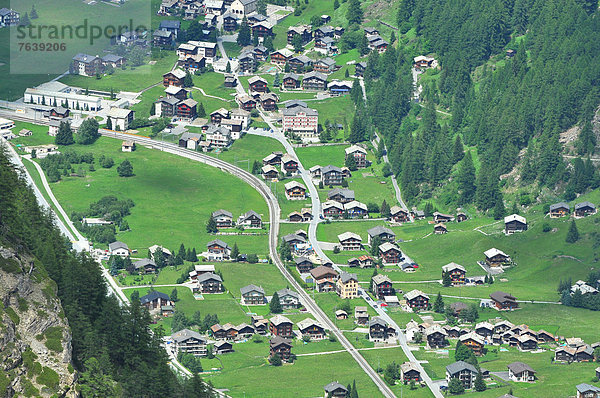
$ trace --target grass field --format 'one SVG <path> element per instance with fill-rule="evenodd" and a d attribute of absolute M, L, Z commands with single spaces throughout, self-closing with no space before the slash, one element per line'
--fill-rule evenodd
<path fill-rule="evenodd" d="M 296 148 L 296 153 L 303 165 L 307 170 L 311 167 L 318 165 L 325 166 L 329 164 L 340 167 L 344 166 L 345 160 L 344 149 L 350 146 L 348 145 L 330 145 L 326 146 L 309 146 Z"/>
<path fill-rule="evenodd" d="M 215 96 L 229 100 L 233 100 L 235 93 L 235 89 L 227 88 L 224 85 L 224 75 L 214 72 L 208 72 L 199 76 L 193 75 L 194 86 L 197 87 L 202 88 L 206 94 Z"/>
<path fill-rule="evenodd" d="M 223 46 L 227 55 L 227 57 L 232 58 L 237 58 L 241 52 L 241 47 L 235 42 L 223 42 Z"/>
<path fill-rule="evenodd" d="M 296 181 L 305 185 L 301 177 L 296 177 L 294 178 L 287 178 L 284 180 L 277 182 L 277 184 L 271 186 L 271 188 L 277 196 L 280 205 L 281 211 L 281 217 L 286 219 L 288 214 L 294 211 L 301 211 L 302 208 L 306 208 L 311 207 L 311 201 L 309 197 L 305 200 L 288 200 L 285 194 L 285 184 L 292 181 Z"/>
<path fill-rule="evenodd" d="M 336 325 L 340 330 L 352 330 L 357 326 L 354 322 L 354 308 L 357 306 L 366 306 L 368 310 L 369 315 L 372 316 L 376 315 L 375 311 L 369 306 L 363 298 L 358 298 L 349 300 L 350 307 L 351 311 L 348 313 L 349 317 L 345 320 L 337 320 L 335 316 L 335 311 L 342 308 L 341 307 L 344 302 L 341 298 L 334 293 L 317 293 L 313 295 L 316 302 L 325 313 Z"/>
<path fill-rule="evenodd" d="M 277 140 L 266 137 L 247 134 L 240 139 L 235 141 L 228 150 L 217 154 L 213 152 L 207 154 L 214 156 L 251 172 L 254 161 L 260 162 L 262 168 L 262 159 L 274 151 L 285 151 L 284 147 Z"/>
<path fill-rule="evenodd" d="M 354 105 L 349 95 L 337 97 L 319 101 L 311 101 L 309 106 L 315 109 L 319 112 L 319 116 L 324 122 L 327 118 L 331 122 L 345 124 L 345 122 L 350 126 L 354 112 Z"/>
<path fill-rule="evenodd" d="M 101 137 L 94 145 L 88 147 L 72 146 L 75 150 L 83 152 L 92 151 L 96 157 L 103 154 L 114 158 L 116 164 L 110 169 L 104 169 L 97 165 L 96 170 L 84 178 L 70 177 L 51 185 L 56 196 L 68 213 L 86 210 L 91 203 L 106 195 L 132 199 L 136 205 L 127 219 L 132 231 L 118 233 L 118 238 L 133 248 L 145 252 L 146 248 L 154 244 L 159 244 L 175 249 L 183 242 L 188 247 L 196 247 L 198 252 L 204 251 L 206 242 L 216 237 L 206 233 L 205 226 L 206 220 L 212 211 L 223 208 L 232 212 L 236 216 L 251 209 L 266 216 L 267 208 L 263 199 L 255 190 L 234 177 L 215 169 L 190 160 L 140 147 L 134 153 L 125 154 L 120 151 L 120 141 Z M 243 236 L 239 235 L 220 237 L 230 245 L 237 243 L 241 252 L 258 254 L 264 257 L 268 252 L 266 231 L 260 236 Z M 133 164 L 135 176 L 130 178 L 119 178 L 116 173 L 116 166 L 126 158 Z M 190 200 L 194 203 L 191 207 Z"/>

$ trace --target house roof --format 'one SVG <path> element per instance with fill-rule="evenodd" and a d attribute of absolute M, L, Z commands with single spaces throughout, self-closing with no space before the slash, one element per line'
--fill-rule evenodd
<path fill-rule="evenodd" d="M 343 205 L 345 210 L 349 210 L 357 208 L 361 209 L 366 212 L 368 211 L 368 209 L 367 205 L 361 202 L 354 200 L 353 201 L 346 203 Z"/>
<path fill-rule="evenodd" d="M 487 258 L 491 258 L 497 256 L 497 255 L 501 255 L 506 257 L 510 257 L 500 250 L 495 248 L 492 248 L 484 252 L 484 254 Z"/>
<path fill-rule="evenodd" d="M 148 265 L 152 265 L 150 266 L 156 267 L 154 260 L 150 259 L 141 259 L 143 260 L 139 260 L 133 263 L 133 266 L 137 269 L 139 269 L 147 266 Z"/>
<path fill-rule="evenodd" d="M 584 202 L 577 203 L 575 206 L 575 210 L 578 210 L 585 207 L 589 207 L 593 209 L 597 208 L 596 207 L 594 204 L 588 201 L 584 201 Z"/>
<path fill-rule="evenodd" d="M 111 252 L 118 249 L 124 249 L 129 250 L 128 246 L 124 243 L 119 241 L 116 241 L 109 244 L 109 249 Z"/>
<path fill-rule="evenodd" d="M 493 326 L 491 323 L 484 321 L 476 324 L 475 329 L 476 330 L 480 328 L 485 328 L 491 331 L 492 329 L 493 331 Z"/>
<path fill-rule="evenodd" d="M 261 172 L 264 174 L 273 172 L 278 173 L 278 170 L 272 165 L 266 165 L 261 168 Z"/>
<path fill-rule="evenodd" d="M 170 299 L 168 295 L 164 293 L 156 291 L 152 291 L 147 294 L 141 297 L 140 298 L 140 302 L 142 305 L 153 301 L 159 298 L 170 301 Z"/>
<path fill-rule="evenodd" d="M 231 212 L 228 211 L 223 209 L 219 209 L 219 210 L 213 212 L 212 215 L 213 219 L 214 217 L 225 216 L 231 218 L 233 217 Z"/>
<path fill-rule="evenodd" d="M 343 242 L 347 240 L 352 239 L 360 241 L 362 241 L 362 239 L 360 236 L 360 235 L 350 232 L 345 232 L 343 233 L 338 235 L 338 240 L 341 242 Z"/>
<path fill-rule="evenodd" d="M 217 245 L 221 247 L 229 249 L 230 248 L 227 243 L 226 243 L 219 239 L 215 239 L 207 243 L 207 246 Z"/>
<path fill-rule="evenodd" d="M 576 386 L 577 391 L 583 393 L 592 391 L 595 392 L 600 392 L 600 388 L 590 385 L 586 383 L 582 383 Z"/>
<path fill-rule="evenodd" d="M 426 298 L 429 299 L 429 297 L 424 293 L 419 290 L 417 290 L 415 289 L 405 294 L 404 296 L 407 300 L 411 300 L 417 297 L 421 296 Z"/>
<path fill-rule="evenodd" d="M 99 58 L 96 56 L 90 55 L 82 53 L 77 53 L 73 58 L 73 60 L 80 62 L 86 63 L 90 63 L 94 61 Z"/>
<path fill-rule="evenodd" d="M 296 292 L 288 288 L 285 288 L 280 290 L 276 292 L 280 298 L 282 297 L 289 296 L 299 299 L 299 294 Z"/>
<path fill-rule="evenodd" d="M 270 339 L 269 343 L 271 348 L 275 348 L 281 345 L 286 345 L 291 347 L 292 343 L 290 339 L 284 338 L 280 336 L 276 336 L 271 339 Z"/>
<path fill-rule="evenodd" d="M 386 327 L 388 326 L 388 324 L 385 320 L 377 316 L 370 319 L 369 322 L 368 326 L 370 327 L 376 325 L 380 325 Z"/>
<path fill-rule="evenodd" d="M 293 56 L 295 57 L 290 58 L 289 62 L 293 61 L 297 61 L 303 64 L 311 64 L 313 60 L 305 55 L 301 54 L 302 55 Z"/>
<path fill-rule="evenodd" d="M 327 80 L 327 76 L 324 74 L 320 72 L 316 71 L 312 71 L 305 74 L 304 75 L 304 80 L 315 78 L 325 82 Z"/>
<path fill-rule="evenodd" d="M 374 237 L 379 236 L 383 234 L 387 234 L 391 235 L 395 237 L 395 233 L 390 229 L 384 226 L 379 225 L 374 227 L 367 230 L 368 235 L 372 237 Z"/>
<path fill-rule="evenodd" d="M 334 207 L 338 209 L 343 210 L 344 208 L 344 206 L 340 203 L 336 201 L 332 200 L 328 200 L 322 204 L 322 209 L 325 210 Z"/>
<path fill-rule="evenodd" d="M 332 276 L 336 277 L 339 275 L 337 271 L 332 268 L 325 266 L 321 265 L 312 269 L 310 272 L 313 277 L 317 280 L 327 275 L 334 275 Z"/>
<path fill-rule="evenodd" d="M 289 107 L 282 110 L 282 111 L 283 116 L 295 116 L 300 113 L 303 113 L 307 115 L 305 116 L 318 116 L 318 111 L 314 109 L 306 107 L 300 107 L 296 106 L 296 107 L 289 108 Z"/>
<path fill-rule="evenodd" d="M 336 166 L 332 165 L 323 166 L 321 170 L 322 174 L 326 174 L 332 172 L 342 173 L 342 169 Z"/>
<path fill-rule="evenodd" d="M 339 309 L 340 310 L 336 310 L 335 313 L 336 316 L 346 315 L 346 316 L 348 315 L 346 311 Z"/>
<path fill-rule="evenodd" d="M 174 70 L 173 70 L 164 74 L 163 76 L 165 76 L 169 74 L 171 74 L 177 78 L 179 79 L 183 79 L 186 75 L 186 72 L 181 69 L 176 69 Z"/>
<path fill-rule="evenodd" d="M 378 249 L 382 252 L 385 253 L 389 251 L 394 249 L 400 251 L 400 250 L 397 245 L 394 244 L 389 242 L 384 242 L 383 244 L 379 245 Z"/>
<path fill-rule="evenodd" d="M 107 54 L 102 57 L 102 61 L 107 62 L 117 62 L 123 59 L 125 59 L 121 56 L 120 56 L 113 54 Z"/>
<path fill-rule="evenodd" d="M 350 154 L 356 152 L 360 152 L 366 154 L 367 154 L 367 151 L 363 148 L 361 146 L 355 145 L 353 145 L 345 149 L 345 153 L 348 154 Z"/>
<path fill-rule="evenodd" d="M 341 279 L 342 283 L 347 283 L 352 280 L 357 281 L 358 281 L 358 279 L 357 274 L 353 273 L 342 272 L 340 276 L 340 281 Z"/>
<path fill-rule="evenodd" d="M 284 164 L 291 162 L 296 162 L 297 164 L 297 160 L 287 153 L 286 153 L 281 157 L 281 161 L 283 165 Z"/>
<path fill-rule="evenodd" d="M 336 188 L 331 190 L 329 190 L 327 195 L 328 199 L 334 196 L 340 195 L 346 199 L 353 200 L 354 200 L 355 196 L 355 195 L 354 191 L 346 188 Z"/>
<path fill-rule="evenodd" d="M 300 188 L 304 190 L 306 190 L 306 188 L 304 185 L 297 181 L 290 181 L 284 185 L 285 189 L 286 190 L 290 190 L 296 188 Z"/>
<path fill-rule="evenodd" d="M 158 37 L 162 37 L 167 38 L 172 37 L 173 33 L 169 31 L 165 30 L 156 30 L 153 32 L 153 36 Z"/>
<path fill-rule="evenodd" d="M 378 274 L 372 277 L 372 281 L 377 285 L 378 285 L 385 282 L 391 283 L 391 280 L 388 275 Z"/>
<path fill-rule="evenodd" d="M 195 264 L 194 267 L 195 272 L 214 272 L 215 268 L 215 266 L 210 264 Z"/>
<path fill-rule="evenodd" d="M 327 67 L 330 67 L 336 64 L 335 60 L 329 57 L 327 57 L 317 61 L 317 64 L 319 64 L 323 65 Z M 333 41 L 333 39 L 329 38 L 327 38 L 331 41 Z M 323 37 L 321 40 L 325 41 Z"/>
<path fill-rule="evenodd" d="M 271 55 L 276 54 L 280 54 L 284 57 L 286 58 L 290 58 L 294 53 L 290 50 L 286 48 L 282 48 L 284 49 L 277 50 L 272 53 L 271 54 Z"/>
<path fill-rule="evenodd" d="M 171 339 L 179 343 L 187 340 L 191 338 L 199 340 L 206 342 L 206 339 L 201 335 L 197 332 L 187 329 L 183 329 L 181 330 L 171 334 Z"/>
<path fill-rule="evenodd" d="M 288 79 L 299 80 L 300 76 L 296 74 L 291 72 L 290 73 L 286 73 L 283 77 L 283 80 Z"/>
<path fill-rule="evenodd" d="M 286 317 L 282 315 L 279 314 L 269 319 L 271 323 L 277 326 L 283 323 L 288 323 L 293 324 L 293 322 Z"/>
<path fill-rule="evenodd" d="M 290 242 L 296 240 L 303 242 L 306 242 L 306 239 L 303 237 L 299 235 L 295 234 L 290 234 L 283 236 L 282 240 L 283 239 L 286 242 Z"/>
<path fill-rule="evenodd" d="M 461 265 L 452 262 L 448 264 L 447 264 L 442 267 L 443 271 L 447 272 L 452 271 L 457 269 L 461 271 L 466 272 L 466 269 Z"/>
<path fill-rule="evenodd" d="M 448 334 L 446 330 L 442 328 L 443 327 L 438 324 L 433 324 L 425 329 L 425 335 L 428 336 L 435 333 L 440 333 L 445 336 L 449 335 Z"/>
<path fill-rule="evenodd" d="M 294 258 L 295 263 L 297 264 L 301 264 L 305 262 L 310 262 L 312 265 L 312 261 L 308 258 L 303 256 L 298 257 Z"/>
<path fill-rule="evenodd" d="M 197 277 L 197 282 L 200 283 L 210 280 L 216 280 L 220 282 L 222 282 L 222 280 L 220 276 L 212 272 L 207 272 L 202 274 Z"/>
<path fill-rule="evenodd" d="M 349 90 L 352 88 L 353 84 L 353 82 L 351 81 L 347 81 L 335 80 L 327 84 L 328 89 L 334 88 L 337 87 L 346 88 Z"/>
<path fill-rule="evenodd" d="M 527 371 L 530 373 L 536 373 L 536 371 L 532 369 L 529 365 L 522 362 L 514 362 L 506 366 L 512 373 L 519 374 L 525 371 Z"/>
<path fill-rule="evenodd" d="M 504 219 L 505 224 L 511 222 L 516 221 L 527 225 L 526 218 L 517 214 L 511 214 L 513 215 L 506 216 Z"/>
<path fill-rule="evenodd" d="M 248 79 L 248 84 L 250 85 L 259 82 L 261 82 L 265 84 L 268 84 L 268 82 L 263 78 L 259 76 L 254 76 Z"/>
<path fill-rule="evenodd" d="M 242 222 L 252 217 L 255 217 L 259 219 L 257 220 L 262 220 L 262 218 L 258 213 L 253 210 L 250 210 L 241 216 L 239 221 Z"/>
<path fill-rule="evenodd" d="M 216 342 L 215 341 L 214 346 L 215 348 L 219 349 L 224 346 L 227 346 L 232 347 L 232 345 L 231 343 L 224 340 L 221 340 Z"/>
<path fill-rule="evenodd" d="M 458 361 L 456 362 L 446 366 L 446 371 L 451 375 L 458 373 L 464 370 L 468 370 L 472 372 L 473 373 L 478 373 L 476 368 L 472 365 L 466 362 L 462 361 Z"/>
<path fill-rule="evenodd" d="M 135 111 L 128 109 L 113 107 L 108 111 L 108 116 L 112 118 L 122 119 L 126 118 L 133 112 Z"/>
<path fill-rule="evenodd" d="M 306 102 L 298 100 L 290 100 L 285 102 L 285 107 L 286 109 L 290 108 L 297 107 L 307 108 L 308 106 Z"/>
<path fill-rule="evenodd" d="M 320 323 L 315 320 L 311 318 L 307 318 L 297 323 L 299 330 L 304 330 L 307 328 L 314 326 L 324 329 L 324 328 Z"/>
<path fill-rule="evenodd" d="M 401 365 L 400 366 L 401 371 L 404 373 L 406 373 L 410 371 L 415 371 L 419 373 L 421 373 L 420 372 L 416 364 L 411 362 L 406 362 Z"/>
<path fill-rule="evenodd" d="M 181 25 L 181 21 L 177 20 L 161 20 L 159 27 L 159 29 L 179 29 Z"/>
<path fill-rule="evenodd" d="M 335 381 L 330 383 L 325 386 L 324 387 L 325 392 L 328 393 L 332 393 L 336 391 L 336 390 L 340 390 L 340 389 L 347 393 L 347 388 L 339 382 Z"/>
<path fill-rule="evenodd" d="M 240 288 L 240 291 L 243 296 L 244 295 L 251 292 L 257 292 L 262 294 L 263 295 L 265 294 L 264 289 L 261 287 L 257 286 L 253 284 L 251 284 Z"/>
<path fill-rule="evenodd" d="M 549 210 L 551 211 L 563 208 L 570 209 L 570 207 L 567 203 L 563 202 L 558 202 L 560 203 L 556 203 L 549 206 Z"/>
<path fill-rule="evenodd" d="M 490 294 L 490 298 L 491 298 L 496 301 L 501 302 L 511 301 L 512 302 L 516 301 L 515 297 L 507 293 L 501 291 L 497 291 Z"/>

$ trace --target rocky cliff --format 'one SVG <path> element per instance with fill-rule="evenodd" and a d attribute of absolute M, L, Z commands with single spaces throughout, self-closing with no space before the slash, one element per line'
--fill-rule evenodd
<path fill-rule="evenodd" d="M 75 375 L 71 362 L 71 334 L 68 323 L 56 294 L 56 285 L 47 275 L 42 265 L 37 259 L 24 255 L 13 249 L 0 246 L 0 396 L 24 396 L 28 397 L 47 396 L 75 396 Z"/>

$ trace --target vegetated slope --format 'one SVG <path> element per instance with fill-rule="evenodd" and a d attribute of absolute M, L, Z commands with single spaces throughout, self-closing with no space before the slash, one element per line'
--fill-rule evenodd
<path fill-rule="evenodd" d="M 52 215 L 40 209 L 31 190 L 9 161 L 2 148 L 0 150 L 0 246 L 16 248 L 9 257 L 3 254 L 2 269 L 12 273 L 11 278 L 19 278 L 23 272 L 29 272 L 29 257 L 34 263 L 33 278 L 41 277 L 40 286 L 55 286 L 71 330 L 72 365 L 80 374 L 79 387 L 85 396 L 205 397 L 209 395 L 198 377 L 179 382 L 168 366 L 166 352 L 160 347 L 161 333 L 151 334 L 149 327 L 150 317 L 137 300 L 127 306 L 119 306 L 114 296 L 108 296 L 99 265 L 85 254 L 76 254 L 70 251 L 70 245 L 55 226 Z M 3 292 L 3 311 L 2 318 L 3 328 L 15 328 L 5 320 L 5 312 L 14 324 L 20 324 L 20 314 L 24 316 L 23 327 L 28 324 L 29 309 L 38 308 L 45 290 L 50 298 L 54 289 L 46 287 L 39 296 L 34 292 L 17 291 L 25 301 L 20 300 L 12 288 L 9 301 Z M 52 323 L 38 319 L 39 330 L 45 334 L 35 338 L 49 349 L 63 352 L 62 366 L 69 367 L 70 355 L 67 350 L 69 335 L 57 304 L 53 304 L 58 317 Z M 58 376 L 42 367 L 41 372 L 35 362 L 43 361 L 28 353 L 33 375 L 40 373 L 34 380 L 39 384 L 51 384 L 56 390 L 71 383 L 66 371 Z M 32 343 L 30 331 L 13 335 L 22 342 L 15 343 L 20 352 L 28 352 L 24 345 Z M 24 357 L 24 363 L 14 367 L 9 375 L 21 375 L 29 371 Z M 7 257 L 14 259 L 18 256 L 21 262 L 5 261 Z M 14 310 L 15 301 L 20 308 L 18 312 Z M 62 328 L 62 333 L 48 326 Z M 5 378 L 1 387 L 8 386 Z M 46 270 L 50 280 L 41 272 Z M 20 282 L 24 289 L 28 282 Z M 37 266 L 36 257 L 41 265 Z"/>

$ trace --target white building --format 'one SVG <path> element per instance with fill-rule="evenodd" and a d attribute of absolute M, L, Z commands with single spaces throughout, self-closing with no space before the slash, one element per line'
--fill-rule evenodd
<path fill-rule="evenodd" d="M 240 18 L 246 16 L 251 13 L 257 11 L 257 0 L 234 0 L 231 4 L 230 9 L 231 13 L 240 17 Z"/>
<path fill-rule="evenodd" d="M 58 82 L 49 82 L 33 88 L 26 88 L 24 95 L 24 103 L 30 103 L 51 106 L 65 106 L 71 109 L 77 109 L 91 111 L 96 111 L 101 109 L 101 97 L 79 94 L 77 90 Z"/>
<path fill-rule="evenodd" d="M 113 130 L 125 131 L 129 129 L 129 124 L 133 121 L 134 115 L 134 111 L 132 110 L 112 107 L 107 116 L 111 121 L 111 125 Z"/>

